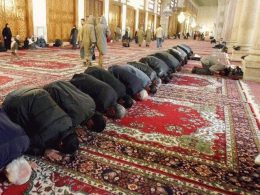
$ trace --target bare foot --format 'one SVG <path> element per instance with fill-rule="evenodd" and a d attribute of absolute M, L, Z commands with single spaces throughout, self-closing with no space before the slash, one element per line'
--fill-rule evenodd
<path fill-rule="evenodd" d="M 34 162 L 29 162 L 30 165 L 33 170 L 37 170 L 35 169 L 39 166 Z"/>
<path fill-rule="evenodd" d="M 44 156 L 52 161 L 57 162 L 62 160 L 62 156 L 60 152 L 56 150 L 52 149 L 49 149 L 45 150 Z"/>
<path fill-rule="evenodd" d="M 75 130 L 77 135 L 81 137 L 83 137 L 87 135 L 86 131 L 83 129 L 81 128 L 79 128 Z"/>

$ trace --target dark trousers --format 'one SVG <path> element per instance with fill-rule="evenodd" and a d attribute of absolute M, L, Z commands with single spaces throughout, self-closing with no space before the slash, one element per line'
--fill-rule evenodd
<path fill-rule="evenodd" d="M 4 39 L 4 43 L 6 50 L 11 49 L 11 37 L 10 39 L 8 38 L 6 39 Z"/>

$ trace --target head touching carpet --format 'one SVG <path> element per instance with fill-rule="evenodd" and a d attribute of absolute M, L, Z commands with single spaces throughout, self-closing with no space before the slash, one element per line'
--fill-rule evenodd
<path fill-rule="evenodd" d="M 0 181 L 0 190 L 5 194 L 170 194 L 260 194 L 259 177 L 259 167 L 254 165 L 254 159 L 260 150 L 259 135 L 259 127 L 240 81 L 223 79 L 219 77 L 195 75 L 188 73 L 188 68 L 179 73 L 175 73 L 170 83 L 161 85 L 155 95 L 144 101 L 139 101 L 130 108 L 126 117 L 118 120 L 109 120 L 106 129 L 101 133 L 88 132 L 76 155 L 71 157 L 65 156 L 61 162 L 55 163 L 40 157 L 26 156 L 26 159 L 39 165 L 33 171 L 30 181 L 20 186 L 9 185 L 5 180 Z M 43 76 L 36 77 L 32 72 L 43 71 L 37 70 L 30 71 L 25 70 L 21 73 L 13 69 L 10 75 L 12 67 L 8 71 L 1 67 L 0 72 L 1 94 L 3 98 L 9 90 L 14 88 L 12 83 L 16 79 L 20 79 L 21 83 L 28 84 L 23 77 L 22 73 L 31 77 L 35 77 L 35 84 L 40 85 L 56 79 L 68 78 L 73 70 L 64 70 L 64 75 L 60 73 Z M 117 46 L 110 47 L 110 52 L 118 51 L 119 62 L 132 57 L 130 54 L 125 57 L 121 47 Z M 144 48 L 130 47 L 131 51 L 139 49 L 137 58 L 148 53 Z M 112 56 L 107 65 L 113 64 Z M 68 51 L 57 50 L 62 53 Z M 190 64 L 197 63 L 190 60 Z M 187 42 L 195 45 L 196 42 Z M 175 43 L 170 41 L 169 45 Z"/>

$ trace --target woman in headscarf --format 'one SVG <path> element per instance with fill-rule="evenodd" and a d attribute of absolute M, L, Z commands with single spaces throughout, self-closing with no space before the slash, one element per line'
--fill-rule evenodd
<path fill-rule="evenodd" d="M 11 30 L 8 26 L 8 24 L 7 22 L 4 29 L 3 27 L 2 34 L 2 35 L 4 39 L 4 43 L 6 50 L 10 49 L 11 47 L 11 42 L 12 34 Z"/>
<path fill-rule="evenodd" d="M 71 30 L 70 37 L 70 44 L 72 45 L 72 49 L 76 49 L 77 45 L 78 30 L 76 27 L 76 26 L 75 24 Z"/>

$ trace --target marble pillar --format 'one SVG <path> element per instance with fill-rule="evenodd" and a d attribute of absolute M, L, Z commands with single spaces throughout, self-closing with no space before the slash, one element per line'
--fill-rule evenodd
<path fill-rule="evenodd" d="M 167 6 L 171 5 L 170 4 L 170 0 L 164 0 L 163 2 L 162 0 L 161 8 L 161 12 L 160 23 L 163 29 L 164 29 L 165 37 L 169 36 L 168 35 L 169 17 L 170 16 L 166 14 L 165 15 L 164 10 L 166 10 Z"/>
<path fill-rule="evenodd" d="M 216 37 L 215 37 L 218 42 L 222 37 L 222 33 L 224 24 L 224 20 L 225 10 L 226 0 L 218 0 L 218 9 L 216 21 L 216 31 L 215 33 Z"/>
<path fill-rule="evenodd" d="M 243 2 L 240 20 L 237 37 L 237 41 L 236 45 L 241 47 L 239 51 L 233 51 L 232 58 L 234 60 L 241 60 L 241 56 L 248 55 L 250 49 L 253 45 L 254 44 L 253 39 L 254 33 L 256 29 L 260 24 L 259 23 L 259 19 L 257 22 L 257 15 L 259 11 L 260 5 L 260 1 L 258 0 L 246 0 Z"/>
<path fill-rule="evenodd" d="M 238 30 L 241 17 L 241 13 L 243 5 L 243 2 L 248 0 L 237 0 L 235 11 L 234 19 L 232 28 L 231 32 L 231 36 L 229 41 L 227 41 L 227 46 L 230 51 L 235 44 L 236 46 L 237 40 Z"/>
<path fill-rule="evenodd" d="M 257 24 L 258 25 L 254 26 L 253 40 L 253 45 L 249 50 L 249 54 L 243 61 L 243 70 L 244 74 L 243 78 L 246 80 L 251 80 L 255 81 L 260 82 L 260 32 L 259 34 L 260 28 L 260 11 L 258 8 L 257 12 L 257 16 L 256 18 Z"/>
<path fill-rule="evenodd" d="M 234 24 L 235 17 L 235 13 L 238 1 L 239 0 L 230 0 L 228 3 L 228 9 L 226 11 L 226 18 L 225 16 L 224 26 L 222 34 L 223 40 L 227 42 L 227 45 L 230 44 L 232 31 Z"/>
<path fill-rule="evenodd" d="M 135 30 L 136 32 L 139 28 L 139 11 L 138 7 L 135 11 Z"/>

